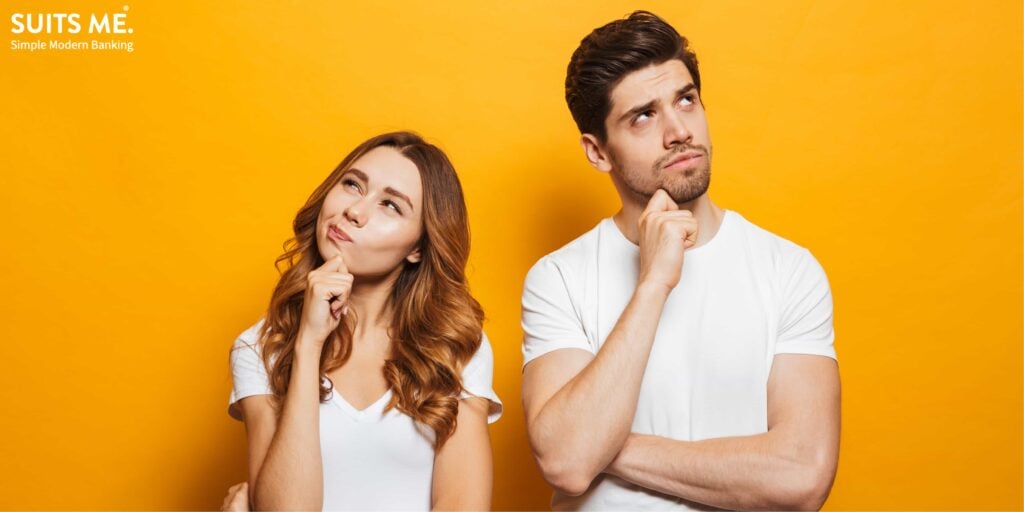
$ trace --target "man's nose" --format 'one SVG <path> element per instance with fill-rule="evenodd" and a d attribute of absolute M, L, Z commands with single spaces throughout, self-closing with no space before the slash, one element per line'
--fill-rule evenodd
<path fill-rule="evenodd" d="M 674 111 L 663 117 L 666 121 L 664 131 L 664 147 L 668 149 L 680 144 L 688 144 L 692 142 L 692 133 L 689 129 L 682 113 Z"/>

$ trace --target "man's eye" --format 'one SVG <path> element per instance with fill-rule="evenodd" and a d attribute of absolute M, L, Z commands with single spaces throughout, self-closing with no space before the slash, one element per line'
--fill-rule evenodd
<path fill-rule="evenodd" d="M 653 111 L 647 111 L 645 112 L 639 113 L 634 119 L 634 123 L 639 122 L 645 121 L 647 119 L 653 116 Z"/>
<path fill-rule="evenodd" d="M 684 105 L 691 105 L 691 104 L 695 103 L 695 99 L 694 95 L 690 94 L 684 96 L 680 99 L 680 103 Z"/>

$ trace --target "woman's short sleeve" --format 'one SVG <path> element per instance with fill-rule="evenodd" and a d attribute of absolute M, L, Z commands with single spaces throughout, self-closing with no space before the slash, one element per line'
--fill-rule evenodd
<path fill-rule="evenodd" d="M 462 374 L 464 390 L 459 399 L 475 397 L 486 398 L 489 402 L 488 423 L 492 423 L 498 420 L 502 413 L 502 403 L 493 389 L 493 380 L 494 358 L 492 349 L 487 336 L 484 332 L 480 346 L 474 355 L 464 368 Z"/>
<path fill-rule="evenodd" d="M 249 396 L 257 395 L 272 394 L 265 366 L 262 359 L 259 343 L 259 331 L 263 322 L 262 320 L 239 335 L 233 345 L 230 355 L 230 363 L 232 374 L 233 388 L 229 399 L 228 414 L 236 420 L 242 420 L 241 412 L 236 405 L 238 401 Z"/>

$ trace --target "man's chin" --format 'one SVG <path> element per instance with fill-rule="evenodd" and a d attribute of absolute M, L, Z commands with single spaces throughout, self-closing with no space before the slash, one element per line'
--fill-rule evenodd
<path fill-rule="evenodd" d="M 704 195 L 707 191 L 709 186 L 709 180 L 701 180 L 699 175 L 687 178 L 683 178 L 679 180 L 672 180 L 671 182 L 663 183 L 661 188 L 663 188 L 675 202 L 681 204 L 693 201 Z"/>

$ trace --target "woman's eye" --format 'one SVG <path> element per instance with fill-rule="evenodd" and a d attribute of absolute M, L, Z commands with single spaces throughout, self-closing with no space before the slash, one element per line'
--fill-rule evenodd
<path fill-rule="evenodd" d="M 387 207 L 392 209 L 398 213 L 401 214 L 401 210 L 396 203 L 390 200 L 386 200 L 381 203 L 383 204 Z"/>
<path fill-rule="evenodd" d="M 353 180 L 351 179 L 345 179 L 341 182 L 345 187 L 353 190 L 358 191 L 360 190 L 359 184 Z"/>

